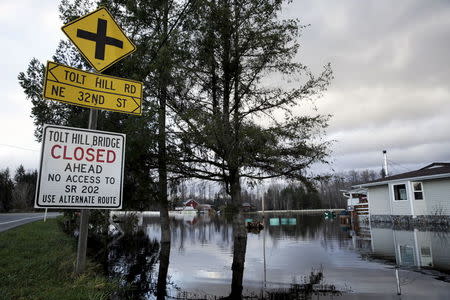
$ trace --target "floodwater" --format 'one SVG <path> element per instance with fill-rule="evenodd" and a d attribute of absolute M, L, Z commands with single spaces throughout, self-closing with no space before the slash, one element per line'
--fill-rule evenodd
<path fill-rule="evenodd" d="M 120 278 L 124 288 L 116 293 L 117 299 L 154 299 L 166 293 L 165 299 L 214 299 L 228 296 L 232 299 L 238 298 L 235 293 L 241 294 L 239 287 L 242 282 L 242 295 L 249 299 L 421 299 L 450 299 L 450 233 L 413 230 L 397 230 L 366 225 L 352 227 L 341 225 L 339 219 L 326 219 L 321 215 L 295 214 L 268 214 L 263 221 L 261 215 L 246 215 L 247 219 L 262 220 L 265 228 L 258 232 L 249 232 L 246 239 L 237 240 L 233 234 L 234 223 L 223 216 L 187 215 L 171 215 L 172 242 L 169 250 L 159 245 L 160 231 L 159 216 L 138 216 L 139 231 L 124 236 L 108 248 L 106 270 L 111 277 Z M 167 281 L 157 277 L 159 272 L 167 272 Z M 163 263 L 159 264 L 160 250 L 166 254 L 161 256 Z M 238 266 L 244 257 L 243 269 Z"/>

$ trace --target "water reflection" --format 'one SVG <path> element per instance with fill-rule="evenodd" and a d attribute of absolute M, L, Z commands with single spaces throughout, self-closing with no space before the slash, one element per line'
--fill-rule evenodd
<path fill-rule="evenodd" d="M 121 275 L 124 281 L 132 284 L 131 292 L 124 297 L 150 299 L 167 297 L 189 299 L 212 299 L 219 297 L 238 300 L 243 294 L 246 298 L 259 299 L 306 299 L 313 294 L 339 295 L 366 294 L 379 296 L 396 295 L 397 290 L 395 268 L 396 264 L 403 268 L 399 273 L 403 294 L 434 296 L 447 298 L 450 285 L 445 274 L 435 273 L 430 276 L 422 274 L 424 268 L 434 271 L 450 271 L 449 232 L 406 231 L 387 228 L 372 228 L 367 225 L 353 227 L 341 226 L 338 220 L 325 220 L 321 215 L 267 215 L 264 221 L 265 228 L 261 232 L 247 233 L 244 220 L 248 218 L 262 220 L 261 216 L 245 215 L 233 220 L 224 217 L 201 215 L 171 215 L 171 246 L 165 248 L 158 243 L 161 231 L 158 216 L 140 216 L 139 225 L 144 234 L 135 243 L 124 238 L 111 250 L 108 270 L 112 276 Z M 420 268 L 422 273 L 410 272 L 411 268 Z M 404 284 L 413 278 L 414 284 Z M 435 280 L 439 275 L 441 280 Z"/>
<path fill-rule="evenodd" d="M 231 291 L 228 299 L 242 299 L 244 268 L 247 244 L 247 229 L 242 215 L 239 214 L 234 217 L 233 222 L 233 251 L 232 274 Z"/>
<path fill-rule="evenodd" d="M 121 288 L 114 296 L 118 299 L 142 299 L 149 298 L 155 291 L 155 268 L 158 262 L 159 244 L 156 240 L 150 240 L 146 234 L 142 231 L 138 231 L 132 233 L 126 234 L 110 246 L 107 251 L 109 251 L 106 262 L 107 271 L 111 277 L 119 279 Z"/>
<path fill-rule="evenodd" d="M 158 278 L 156 294 L 157 295 L 157 299 L 164 299 L 167 294 L 167 280 L 168 270 L 170 258 L 170 243 L 164 242 L 166 243 L 161 243 L 161 248 L 159 254 L 159 263 Z"/>
<path fill-rule="evenodd" d="M 449 252 L 450 240 L 450 234 L 447 232 L 440 232 L 420 231 L 416 229 L 408 231 L 406 230 L 397 230 L 389 228 L 371 228 L 371 251 L 373 257 L 383 258 L 393 261 L 396 265 L 408 268 L 414 267 L 420 269 L 422 268 L 440 270 L 446 272 L 450 272 L 450 257 Z"/>

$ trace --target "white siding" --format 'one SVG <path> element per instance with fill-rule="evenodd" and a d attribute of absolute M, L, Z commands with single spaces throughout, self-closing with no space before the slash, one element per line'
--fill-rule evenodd
<path fill-rule="evenodd" d="M 392 205 L 392 215 L 411 215 L 410 199 L 406 200 L 398 201 L 391 201 Z"/>
<path fill-rule="evenodd" d="M 410 196 L 412 199 L 414 211 L 414 214 L 417 216 L 422 215 L 426 215 L 428 214 L 425 200 L 415 200 L 414 193 L 413 183 L 416 182 L 421 182 L 422 184 L 422 189 L 424 189 L 424 185 L 422 181 L 411 181 L 410 184 L 411 191 Z"/>
<path fill-rule="evenodd" d="M 368 187 L 368 193 L 369 211 L 371 215 L 390 215 L 391 211 L 390 212 L 388 185 L 381 185 L 383 186 Z"/>
<path fill-rule="evenodd" d="M 393 190 L 392 183 L 380 186 L 368 187 L 368 192 L 369 210 L 371 215 L 411 215 L 411 204 L 413 204 L 414 211 L 414 215 L 418 216 L 423 215 L 450 215 L 450 179 L 434 179 L 436 180 L 421 181 L 423 188 L 423 192 L 424 200 L 414 200 L 414 195 L 411 181 L 397 182 L 393 184 L 406 184 L 407 190 L 408 200 L 394 201 L 393 198 Z"/>
<path fill-rule="evenodd" d="M 424 196 L 426 204 L 428 214 L 433 215 L 437 214 L 440 215 L 450 215 L 450 179 L 442 179 L 438 180 L 423 181 Z"/>
<path fill-rule="evenodd" d="M 411 188 L 409 182 L 404 181 L 406 182 L 397 182 L 394 184 L 390 184 L 389 187 L 390 194 L 389 196 L 390 202 L 392 206 L 392 215 L 411 215 L 411 198 L 410 194 Z M 407 189 L 407 195 L 408 199 L 406 200 L 394 201 L 393 190 L 393 185 L 397 185 L 398 184 L 405 184 Z"/>

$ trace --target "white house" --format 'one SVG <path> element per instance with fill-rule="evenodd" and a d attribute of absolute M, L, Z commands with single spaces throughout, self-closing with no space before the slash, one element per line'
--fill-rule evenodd
<path fill-rule="evenodd" d="M 396 217 L 406 217 L 410 219 L 430 220 L 450 220 L 450 163 L 433 163 L 418 170 L 386 177 L 356 186 L 359 188 L 366 188 L 369 205 L 369 212 L 371 221 L 392 221 Z"/>

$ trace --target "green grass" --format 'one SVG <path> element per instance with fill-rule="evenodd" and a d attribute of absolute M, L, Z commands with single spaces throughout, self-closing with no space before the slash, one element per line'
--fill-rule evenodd
<path fill-rule="evenodd" d="M 55 219 L 51 219 L 46 222 L 41 221 L 28 224 L 0 233 L 0 299 L 107 299 L 115 285 L 105 277 L 95 273 L 96 267 L 89 261 L 84 275 L 77 276 L 73 274 L 76 257 L 76 241 L 61 231 Z"/>

